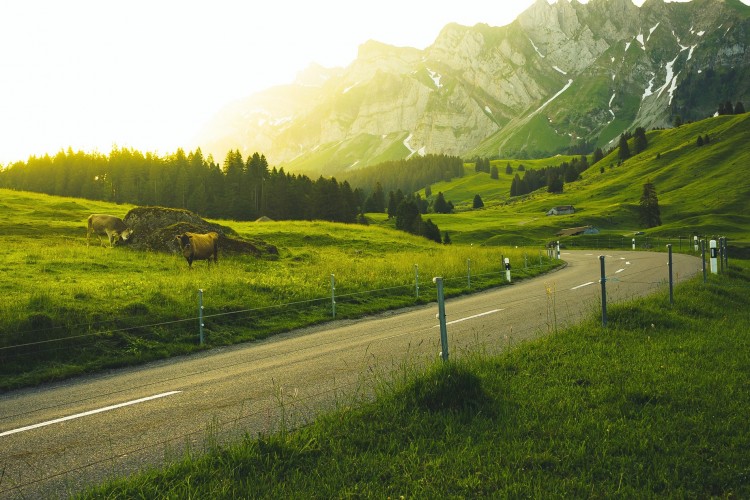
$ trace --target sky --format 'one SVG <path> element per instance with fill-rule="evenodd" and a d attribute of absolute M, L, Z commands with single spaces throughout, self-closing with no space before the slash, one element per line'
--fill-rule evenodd
<path fill-rule="evenodd" d="M 195 135 L 217 111 L 232 101 L 276 85 L 291 83 L 299 72 L 314 62 L 329 67 L 349 65 L 356 57 L 359 45 L 371 39 L 393 45 L 427 48 L 447 23 L 456 22 L 470 27 L 480 22 L 499 27 L 512 22 L 534 0 L 380 0 L 366 4 L 350 0 L 263 0 L 108 0 L 0 0 L 0 166 L 68 149 L 107 154 L 116 146 L 167 155 L 181 147 L 191 151 Z"/>

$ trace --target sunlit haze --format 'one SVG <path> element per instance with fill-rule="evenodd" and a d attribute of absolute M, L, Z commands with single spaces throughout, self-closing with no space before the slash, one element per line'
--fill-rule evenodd
<path fill-rule="evenodd" d="M 94 0 L 28 0 L 0 2 L 0 165 L 66 149 L 109 153 L 114 145 L 167 154 L 181 147 L 192 149 L 191 139 L 216 111 L 229 102 L 274 85 L 293 82 L 296 74 L 314 61 L 325 66 L 346 66 L 356 58 L 358 45 L 370 39 L 398 46 L 424 48 L 431 44 L 445 25 L 453 21 L 468 26 L 481 22 L 496 26 L 508 24 L 534 1 L 440 0 L 357 2 L 346 0 L 240 2 L 235 0 L 131 0 L 125 3 Z"/>

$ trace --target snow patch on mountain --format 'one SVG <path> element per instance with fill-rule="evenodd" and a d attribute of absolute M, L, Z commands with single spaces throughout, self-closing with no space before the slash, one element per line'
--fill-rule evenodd
<path fill-rule="evenodd" d="M 411 146 L 410 142 L 413 137 L 413 135 L 411 132 L 408 137 L 402 141 L 404 145 L 410 152 L 406 159 L 410 158 L 416 154 L 420 156 L 425 156 L 426 152 L 426 148 L 424 146 L 418 149 L 419 150 L 415 149 Z"/>
<path fill-rule="evenodd" d="M 544 109 L 546 106 L 552 102 L 569 88 L 572 84 L 574 80 L 573 79 L 569 79 L 566 85 L 552 97 L 531 114 L 530 116 L 534 116 Z"/>
<path fill-rule="evenodd" d="M 427 70 L 436 87 L 439 89 L 443 87 L 444 86 L 440 83 L 441 77 L 441 75 L 434 71 L 428 68 Z"/>
<path fill-rule="evenodd" d="M 642 33 L 640 33 L 636 36 L 636 40 L 640 43 L 641 47 L 641 49 L 645 51 L 645 46 L 644 37 Z"/>
<path fill-rule="evenodd" d="M 660 22 L 657 23 L 657 24 L 650 29 L 649 34 L 646 40 L 647 41 L 648 41 L 653 33 L 657 28 L 659 26 Z"/>
<path fill-rule="evenodd" d="M 679 56 L 679 53 L 673 60 L 667 63 L 665 68 L 666 72 L 666 80 L 664 85 L 658 89 L 658 97 L 661 97 L 662 94 L 666 89 L 670 97 L 669 102 L 671 106 L 674 92 L 677 86 L 677 76 L 679 75 L 674 75 L 673 66 Z"/>
<path fill-rule="evenodd" d="M 646 88 L 642 97 L 642 100 L 649 96 L 653 94 L 653 84 L 655 79 L 655 75 L 650 79 L 649 84 L 650 85 Z"/>
<path fill-rule="evenodd" d="M 528 38 L 529 41 L 538 55 L 542 58 L 546 58 L 545 57 L 531 39 L 532 38 Z"/>

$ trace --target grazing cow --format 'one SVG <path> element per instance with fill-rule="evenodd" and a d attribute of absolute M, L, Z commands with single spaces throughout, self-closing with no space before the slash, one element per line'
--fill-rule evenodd
<path fill-rule="evenodd" d="M 100 245 L 103 245 L 101 237 L 106 234 L 109 240 L 110 248 L 121 239 L 125 241 L 132 235 L 133 230 L 125 225 L 122 219 L 111 215 L 93 214 L 88 217 L 87 246 L 89 245 L 89 238 L 92 233 L 96 233 L 100 240 Z"/>
<path fill-rule="evenodd" d="M 186 232 L 176 237 L 184 256 L 189 264 L 190 269 L 194 260 L 206 260 L 210 263 L 212 256 L 215 263 L 218 261 L 218 245 L 219 235 L 215 232 L 211 232 L 204 234 Z"/>

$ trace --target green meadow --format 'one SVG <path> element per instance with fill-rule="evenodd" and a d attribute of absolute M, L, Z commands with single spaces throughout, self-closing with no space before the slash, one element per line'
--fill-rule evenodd
<path fill-rule="evenodd" d="M 263 240 L 279 248 L 279 255 L 260 259 L 250 255 L 220 254 L 218 266 L 199 260 L 191 271 L 181 254 L 136 251 L 125 246 L 103 247 L 95 235 L 87 246 L 85 223 L 90 213 L 108 213 L 122 217 L 133 207 L 5 190 L 0 190 L 3 213 L 0 223 L 4 244 L 0 288 L 5 298 L 0 305 L 0 391 L 119 366 L 130 365 L 223 345 L 255 340 L 284 331 L 334 319 L 351 318 L 386 310 L 434 301 L 437 294 L 431 278 L 444 277 L 448 296 L 505 284 L 502 256 L 521 264 L 532 250 L 464 245 L 445 246 L 389 228 L 386 220 L 366 226 L 315 222 L 240 223 L 220 220 L 245 237 Z M 534 250 L 534 260 L 514 271 L 517 280 L 546 271 L 554 264 Z M 200 344 L 199 289 L 202 295 L 205 326 Z M 332 278 L 334 283 L 335 312 L 331 294 Z"/>
<path fill-rule="evenodd" d="M 514 245 L 537 244 L 554 239 L 560 229 L 593 225 L 604 235 L 631 236 L 638 230 L 652 237 L 690 238 L 694 235 L 721 235 L 746 247 L 750 246 L 750 216 L 747 212 L 747 204 L 750 199 L 750 183 L 747 179 L 747 166 L 750 162 L 750 113 L 732 116 L 722 116 L 684 125 L 675 129 L 648 131 L 648 149 L 621 163 L 616 149 L 583 173 L 581 180 L 565 184 L 563 194 L 551 194 L 541 189 L 524 197 L 509 197 L 512 175 L 504 174 L 508 160 L 493 160 L 499 171 L 499 179 L 493 181 L 487 173 L 473 174 L 473 165 L 467 165 L 466 177 L 431 186 L 433 195 L 441 192 L 461 210 L 456 214 L 430 214 L 431 219 L 456 242 L 492 245 Z M 643 186 L 649 180 L 655 184 L 661 211 L 662 226 L 643 229 L 638 222 L 638 209 Z M 553 157 L 535 163 L 529 160 L 510 161 L 514 176 L 520 163 L 527 169 L 559 165 L 571 157 Z M 545 216 L 548 209 L 559 205 L 574 205 L 577 213 L 563 216 Z M 480 194 L 486 208 L 470 210 L 474 194 Z M 696 145 L 698 136 L 711 138 L 705 146 Z M 562 240 L 575 242 L 576 238 Z"/>

